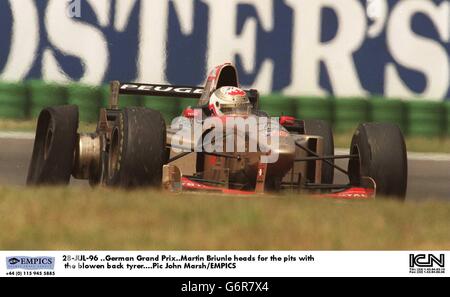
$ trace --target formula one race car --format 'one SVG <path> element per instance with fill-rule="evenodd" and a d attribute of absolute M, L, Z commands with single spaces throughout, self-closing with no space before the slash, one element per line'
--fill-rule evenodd
<path fill-rule="evenodd" d="M 28 185 L 45 185 L 68 184 L 71 177 L 88 180 L 91 185 L 103 185 L 130 188 L 151 186 L 177 191 L 202 191 L 235 194 L 249 194 L 287 190 L 346 199 L 361 199 L 374 197 L 376 191 L 380 196 L 404 198 L 407 184 L 407 158 L 403 135 L 396 125 L 381 123 L 368 123 L 359 125 L 353 137 L 348 155 L 335 155 L 332 128 L 327 122 L 319 120 L 301 120 L 286 116 L 270 117 L 258 107 L 258 90 L 244 90 L 239 87 L 237 71 L 233 65 L 226 63 L 215 68 L 208 77 L 204 88 L 166 85 L 111 82 L 110 108 L 101 109 L 96 131 L 88 134 L 78 133 L 78 106 L 61 106 L 45 108 L 39 116 L 32 158 L 27 179 Z M 159 111 L 140 107 L 118 108 L 119 94 L 192 98 L 199 98 L 197 107 L 185 109 L 182 115 L 167 126 Z M 191 154 L 195 155 L 193 174 L 184 176 L 174 162 Z M 335 168 L 348 176 L 349 184 L 333 184 Z M 348 159 L 348 168 L 343 168 L 335 164 L 335 159 Z"/>

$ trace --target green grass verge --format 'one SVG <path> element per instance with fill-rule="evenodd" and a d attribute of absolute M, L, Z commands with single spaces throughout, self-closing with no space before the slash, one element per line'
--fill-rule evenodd
<path fill-rule="evenodd" d="M 450 249 L 450 204 L 438 202 L 414 203 L 403 203 L 382 200 L 359 202 L 347 202 L 324 199 L 288 196 L 275 196 L 231 197 L 215 195 L 189 194 L 178 195 L 147 191 L 126 192 L 103 189 L 64 188 L 44 189 L 0 187 L 0 249 L 7 250 L 90 250 L 301 250 L 386 250 Z"/>
<path fill-rule="evenodd" d="M 20 120 L 22 121 L 16 120 L 11 120 L 1 119 L 0 122 L 0 131 L 12 131 L 27 132 L 34 131 L 36 126 L 37 121 L 35 120 Z"/>

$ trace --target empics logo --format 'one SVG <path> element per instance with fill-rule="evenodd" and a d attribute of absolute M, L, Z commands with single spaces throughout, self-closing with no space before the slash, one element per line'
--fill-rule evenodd
<path fill-rule="evenodd" d="M 445 273 L 445 254 L 439 254 L 439 256 L 432 254 L 410 254 L 409 263 L 410 269 L 410 273 Z"/>
<path fill-rule="evenodd" d="M 10 258 L 8 261 L 8 262 L 10 265 L 14 265 L 20 262 L 20 260 L 16 258 Z"/>
<path fill-rule="evenodd" d="M 6 260 L 7 270 L 17 269 L 34 270 L 54 270 L 55 258 L 53 257 L 35 257 L 19 256 L 14 257 L 7 257 Z"/>

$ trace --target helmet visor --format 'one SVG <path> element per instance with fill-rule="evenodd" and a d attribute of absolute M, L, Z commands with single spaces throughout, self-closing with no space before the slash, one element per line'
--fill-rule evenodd
<path fill-rule="evenodd" d="M 220 107 L 220 111 L 224 114 L 230 114 L 247 115 L 251 114 L 252 107 L 251 104 L 247 103 L 243 104 L 238 104 L 240 105 L 234 104 L 221 104 Z"/>

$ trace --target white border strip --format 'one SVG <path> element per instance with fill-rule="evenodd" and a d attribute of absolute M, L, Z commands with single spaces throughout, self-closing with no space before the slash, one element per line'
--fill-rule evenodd
<path fill-rule="evenodd" d="M 438 153 L 426 153 L 408 152 L 408 159 L 415 161 L 427 161 L 446 162 L 450 162 L 450 154 Z M 7 139 L 28 140 L 33 140 L 36 135 L 32 132 L 0 132 L 0 139 Z M 340 155 L 343 154 L 348 154 L 349 149 L 340 148 L 335 149 L 335 153 Z"/>
<path fill-rule="evenodd" d="M 52 275 L 59 277 L 124 277 L 187 277 L 191 278 L 200 277 L 312 277 L 324 276 L 341 277 L 347 276 L 360 277 L 366 276 L 387 277 L 450 277 L 450 270 L 444 259 L 449 259 L 450 252 L 446 251 L 296 251 L 291 251 L 0 251 L 0 267 L 2 267 L 2 276 L 14 277 Z M 20 260 L 25 257 L 45 258 L 50 267 L 45 270 L 39 269 L 40 264 L 22 264 Z M 226 288 L 216 286 L 216 295 L 227 294 Z M 179 290 L 180 294 L 195 292 L 184 289 L 180 284 Z M 10 258 L 16 258 L 20 262 L 9 262 Z M 239 288 L 234 293 L 242 293 Z M 271 286 L 270 279 L 267 287 Z M 210 292 L 215 291 L 212 287 Z"/>

